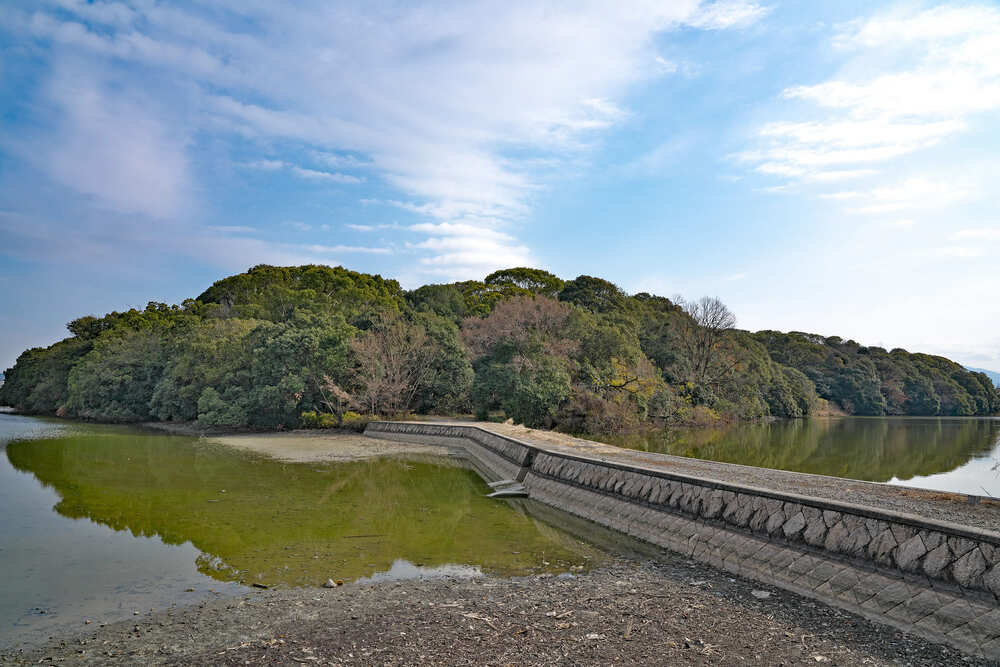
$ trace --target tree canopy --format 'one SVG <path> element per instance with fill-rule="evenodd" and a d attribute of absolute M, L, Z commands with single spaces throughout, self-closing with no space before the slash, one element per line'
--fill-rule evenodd
<path fill-rule="evenodd" d="M 733 314 L 715 297 L 681 303 L 646 293 L 630 295 L 611 282 L 588 275 L 565 281 L 544 270 L 518 267 L 497 271 L 478 281 L 427 285 L 405 292 L 395 280 L 328 266 L 277 267 L 262 265 L 216 282 L 199 296 L 177 305 L 150 302 L 145 309 L 79 317 L 66 325 L 71 336 L 49 347 L 28 349 L 5 374 L 0 401 L 24 412 L 109 421 L 184 421 L 219 427 L 272 429 L 344 424 L 365 414 L 468 413 L 579 432 L 621 432 L 648 422 L 688 422 L 806 416 L 826 407 L 849 415 L 988 415 L 1000 411 L 1000 395 L 989 378 L 941 357 L 858 345 L 854 341 L 797 332 L 740 332 Z"/>

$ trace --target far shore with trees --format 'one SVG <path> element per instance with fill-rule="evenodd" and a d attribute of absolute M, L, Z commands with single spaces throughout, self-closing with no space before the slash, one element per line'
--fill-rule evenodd
<path fill-rule="evenodd" d="M 539 269 L 515 268 L 494 272 L 481 281 L 428 285 L 406 292 L 394 280 L 327 266 L 274 267 L 263 265 L 216 282 L 200 296 L 177 305 L 150 303 L 146 309 L 82 317 L 67 324 L 71 336 L 51 346 L 24 351 L 0 387 L 0 403 L 26 413 L 115 422 L 181 422 L 216 428 L 287 429 L 302 427 L 359 427 L 374 415 L 473 415 L 577 433 L 614 433 L 655 425 L 803 417 L 818 414 L 879 415 L 991 415 L 1000 411 L 1000 393 L 989 378 L 942 357 L 859 345 L 855 341 L 804 333 L 739 331 L 734 314 L 716 297 L 689 302 L 642 293 L 631 295 L 604 279 L 585 275 L 566 281 Z"/>

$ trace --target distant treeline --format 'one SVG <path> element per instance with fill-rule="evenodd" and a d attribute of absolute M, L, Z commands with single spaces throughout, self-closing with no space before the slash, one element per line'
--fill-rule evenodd
<path fill-rule="evenodd" d="M 523 268 L 498 271 L 479 281 L 429 285 L 407 292 L 394 280 L 327 266 L 275 267 L 263 265 L 215 283 L 201 295 L 178 306 L 150 302 L 146 309 L 83 317 L 67 324 L 72 336 L 49 347 L 26 350 L 6 373 L 0 402 L 25 412 L 110 421 L 184 421 L 224 427 L 278 428 L 345 425 L 374 414 L 393 415 L 411 411 L 440 414 L 469 413 L 576 432 L 616 432 L 654 421 L 682 423 L 774 417 L 801 417 L 821 410 L 863 415 L 987 415 L 1000 411 L 1000 395 L 988 378 L 941 357 L 864 346 L 835 337 L 767 331 L 752 333 L 735 329 L 735 318 L 717 298 L 682 304 L 646 293 L 629 295 L 608 281 L 584 275 L 567 282 L 545 271 Z"/>

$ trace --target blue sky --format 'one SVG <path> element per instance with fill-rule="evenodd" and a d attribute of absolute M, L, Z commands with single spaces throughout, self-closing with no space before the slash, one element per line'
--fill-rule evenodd
<path fill-rule="evenodd" d="M 306 2 L 92 2 L 38 0 L 0 5 L 0 367 L 9 366 L 23 348 L 61 339 L 66 321 L 82 315 L 195 296 L 214 280 L 257 264 L 328 263 L 399 278 L 405 287 L 483 276 L 494 268 L 535 265 L 569 278 L 585 273 L 609 278 L 631 292 L 720 297 L 737 313 L 740 326 L 837 334 L 870 344 L 943 354 L 970 365 L 1000 369 L 1000 264 L 1000 49 L 1000 7 L 995 3 L 741 2 L 394 3 Z"/>

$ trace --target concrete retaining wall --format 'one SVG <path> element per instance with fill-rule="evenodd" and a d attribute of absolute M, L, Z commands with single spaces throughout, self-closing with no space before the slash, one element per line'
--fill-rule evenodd
<path fill-rule="evenodd" d="M 486 479 L 521 479 L 534 499 L 678 553 L 741 575 L 812 597 L 937 641 L 947 642 L 974 653 L 1000 659 L 1000 533 L 952 525 L 875 508 L 745 486 L 578 456 L 505 437 L 475 426 L 403 422 L 373 422 L 365 432 L 369 436 L 452 445 L 463 449 Z"/>

